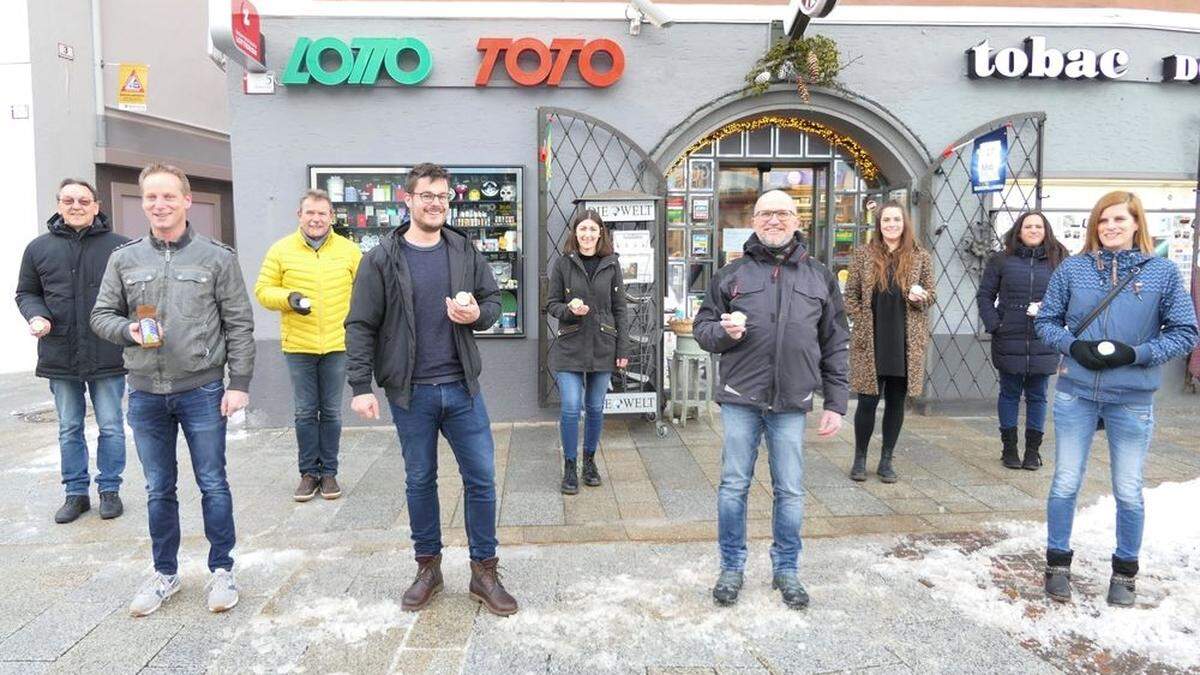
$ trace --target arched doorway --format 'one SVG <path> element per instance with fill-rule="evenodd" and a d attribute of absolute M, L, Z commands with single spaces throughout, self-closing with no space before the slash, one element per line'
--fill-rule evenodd
<path fill-rule="evenodd" d="M 801 103 L 792 87 L 781 87 L 762 96 L 746 98 L 739 94 L 724 97 L 695 111 L 650 152 L 667 175 L 666 218 L 666 309 L 693 316 L 714 270 L 741 255 L 741 245 L 749 235 L 750 212 L 759 193 L 769 189 L 781 189 L 791 194 L 801 215 L 801 225 L 809 251 L 843 277 L 853 248 L 865 241 L 875 209 L 889 198 L 907 202 L 909 187 L 930 161 L 918 140 L 879 106 L 840 91 L 814 90 L 809 103 Z"/>

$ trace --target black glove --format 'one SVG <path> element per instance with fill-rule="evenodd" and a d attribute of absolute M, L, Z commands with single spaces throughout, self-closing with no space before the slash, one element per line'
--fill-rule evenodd
<path fill-rule="evenodd" d="M 1107 365 L 1111 368 L 1121 367 L 1130 365 L 1134 363 L 1136 359 L 1136 354 L 1134 348 L 1125 343 L 1111 340 L 1109 342 L 1114 346 L 1115 350 L 1112 354 L 1102 357 Z"/>
<path fill-rule="evenodd" d="M 1081 365 L 1090 370 L 1104 370 L 1110 367 L 1105 358 L 1096 351 L 1096 346 L 1099 342 L 1091 341 L 1075 340 L 1070 346 L 1070 355 Z"/>
<path fill-rule="evenodd" d="M 292 310 L 301 315 L 307 315 L 311 313 L 311 306 L 307 307 L 301 307 L 300 302 L 304 297 L 300 292 L 291 292 L 288 296 L 288 303 Z"/>

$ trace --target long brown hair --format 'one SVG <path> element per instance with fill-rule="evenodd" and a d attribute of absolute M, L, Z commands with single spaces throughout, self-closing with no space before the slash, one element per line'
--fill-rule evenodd
<path fill-rule="evenodd" d="M 1141 201 L 1134 193 L 1125 191 L 1113 191 L 1102 196 L 1092 209 L 1088 221 L 1083 252 L 1096 252 L 1104 248 L 1099 238 L 1098 225 L 1103 212 L 1110 207 L 1121 204 L 1126 205 L 1137 226 L 1133 242 L 1135 247 L 1139 249 L 1144 253 L 1151 253 L 1155 250 L 1148 231 L 1148 225 L 1143 205 Z"/>
<path fill-rule="evenodd" d="M 596 248 L 596 255 L 602 258 L 612 255 L 614 251 L 611 233 L 598 212 L 590 209 L 582 209 L 572 218 L 568 226 L 569 235 L 564 245 L 564 255 L 579 252 L 576 230 L 579 224 L 586 220 L 591 220 L 599 226 L 600 233 Z"/>
<path fill-rule="evenodd" d="M 1005 236 L 1005 254 L 1010 256 L 1016 254 L 1017 249 L 1025 245 L 1019 236 L 1026 219 L 1033 216 L 1040 217 L 1043 223 L 1044 231 L 1044 239 L 1042 245 L 1046 253 L 1047 259 L 1052 269 L 1056 268 L 1069 254 L 1065 246 L 1057 240 L 1049 220 L 1042 211 L 1026 211 L 1019 215 L 1014 224 Z"/>
<path fill-rule="evenodd" d="M 875 292 L 886 292 L 890 282 L 890 273 L 894 273 L 898 285 L 904 284 L 916 264 L 917 253 L 922 250 L 915 238 L 910 214 L 905 206 L 896 201 L 887 201 L 875 214 L 874 234 L 867 247 L 875 273 Z M 901 212 L 904 225 L 899 244 L 895 251 L 889 251 L 882 234 L 881 227 L 882 216 L 886 210 L 895 208 Z"/>

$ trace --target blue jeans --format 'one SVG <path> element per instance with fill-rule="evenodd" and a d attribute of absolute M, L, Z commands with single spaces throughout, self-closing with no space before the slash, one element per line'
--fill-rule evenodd
<path fill-rule="evenodd" d="M 561 408 L 560 431 L 564 458 L 573 460 L 577 458 L 578 434 L 579 421 L 581 410 L 585 412 L 584 435 L 583 447 L 585 454 L 594 454 L 598 447 L 603 426 L 603 413 L 605 398 L 612 372 L 557 372 L 555 376 L 561 398 Z"/>
<path fill-rule="evenodd" d="M 114 376 L 95 380 L 79 381 L 52 378 L 49 383 L 59 420 L 59 437 L 62 482 L 68 495 L 88 495 L 90 484 L 88 453 L 84 432 L 86 410 L 85 389 L 90 395 L 99 431 L 96 453 L 97 477 L 96 482 L 100 492 L 117 492 L 122 482 L 122 474 L 126 461 L 126 450 L 122 406 L 125 384 L 124 376 Z"/>
<path fill-rule="evenodd" d="M 1000 372 L 1000 391 L 997 405 L 1000 428 L 1014 428 L 1018 427 L 1020 401 L 1023 393 L 1026 401 L 1026 428 L 1043 432 L 1047 405 L 1046 393 L 1050 375 L 1043 374 L 1032 374 Z"/>
<path fill-rule="evenodd" d="M 285 354 L 294 390 L 295 428 L 297 438 L 300 475 L 337 475 L 340 436 L 342 427 L 341 418 L 343 389 L 345 384 L 346 353 L 341 351 L 322 355 L 294 353 Z"/>
<path fill-rule="evenodd" d="M 488 414 L 481 394 L 471 395 L 463 381 L 432 385 L 414 384 L 408 409 L 390 404 L 405 463 L 407 503 L 415 555 L 436 556 L 442 548 L 437 477 L 438 464 L 437 442 L 439 431 L 447 439 L 457 462 L 464 488 L 464 518 L 471 560 L 482 561 L 496 556 L 496 494 L 494 476 L 494 447 Z"/>
<path fill-rule="evenodd" d="M 185 392 L 161 395 L 135 390 L 130 391 L 128 416 L 147 483 L 149 526 L 155 570 L 164 574 L 175 574 L 177 570 L 177 554 L 180 542 L 180 530 L 176 489 L 178 472 L 176 454 L 178 429 L 182 428 L 186 439 L 194 475 L 202 496 L 201 503 L 205 532 L 210 545 L 208 564 L 210 572 L 219 568 L 232 569 L 233 560 L 230 554 L 235 544 L 235 534 L 231 494 L 226 475 L 226 419 L 221 415 L 220 405 L 224 392 L 223 383 L 218 380 Z"/>
<path fill-rule="evenodd" d="M 803 439 L 806 417 L 804 412 L 767 413 L 756 407 L 725 403 L 720 407 L 725 436 L 722 457 L 722 476 L 718 491 L 718 536 L 722 570 L 742 571 L 747 558 L 746 535 L 746 515 L 747 501 L 759 445 L 765 431 L 773 494 L 773 542 L 770 552 L 774 573 L 796 573 L 801 546 L 800 532 L 804 508 L 803 465 Z"/>
<path fill-rule="evenodd" d="M 1070 541 L 1077 495 L 1084 476 L 1098 417 L 1103 418 L 1109 445 L 1112 487 L 1116 503 L 1116 558 L 1129 561 L 1137 560 L 1141 544 L 1144 519 L 1143 496 L 1143 467 L 1153 432 L 1154 418 L 1152 405 L 1131 405 L 1112 403 L 1101 403 L 1057 391 L 1054 402 L 1054 411 L 1056 446 L 1055 469 L 1047 505 L 1048 549 L 1061 552 L 1070 551 Z"/>

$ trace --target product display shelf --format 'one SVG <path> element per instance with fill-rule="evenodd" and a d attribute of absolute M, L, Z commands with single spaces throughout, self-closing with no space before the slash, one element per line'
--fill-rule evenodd
<path fill-rule="evenodd" d="M 447 224 L 465 233 L 491 266 L 501 294 L 501 314 L 495 325 L 486 330 L 476 332 L 477 337 L 521 337 L 525 336 L 524 301 L 523 206 L 522 193 L 523 171 L 521 167 L 448 166 L 452 198 L 447 205 Z M 409 220 L 406 185 L 409 170 L 408 166 L 347 166 L 313 165 L 309 167 L 309 187 L 329 192 L 333 204 L 335 232 L 356 242 L 364 252 L 378 245 L 387 234 Z"/>

